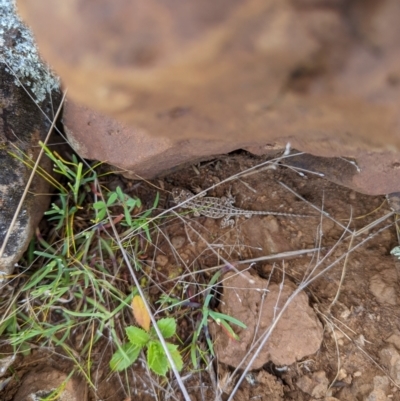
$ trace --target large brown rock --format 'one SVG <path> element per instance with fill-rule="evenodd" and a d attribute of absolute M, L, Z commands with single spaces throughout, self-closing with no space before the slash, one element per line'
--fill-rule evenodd
<path fill-rule="evenodd" d="M 222 325 L 212 322 L 211 326 L 214 348 L 219 362 L 227 364 L 233 367 L 246 366 L 254 355 L 266 333 L 272 325 L 276 324 L 268 340 L 258 353 L 250 369 L 259 369 L 265 364 L 270 361 L 279 366 L 290 365 L 319 351 L 323 336 L 323 328 L 313 310 L 309 305 L 308 298 L 305 293 L 301 292 L 293 298 L 278 321 L 277 317 L 296 288 L 288 281 L 282 286 L 256 276 L 252 276 L 247 271 L 241 274 L 229 273 L 224 276 L 223 285 L 223 294 L 220 305 L 222 313 L 235 318 L 248 326 L 244 330 L 233 324 L 231 326 L 238 335 L 240 340 L 235 340 Z"/>
<path fill-rule="evenodd" d="M 74 100 L 106 113 L 130 125 L 135 132 L 177 139 L 215 139 L 237 143 L 253 140 L 255 145 L 272 144 L 283 147 L 288 141 L 297 149 L 325 157 L 339 156 L 354 157 L 362 172 L 350 184 L 353 188 L 370 193 L 394 192 L 399 189 L 398 151 L 400 147 L 400 40 L 400 3 L 396 0 L 346 2 L 341 0 L 252 0 L 187 2 L 151 0 L 145 2 L 137 0 L 96 1 L 74 0 L 55 5 L 51 0 L 19 1 L 20 9 L 37 35 L 42 52 L 63 78 Z"/>
<path fill-rule="evenodd" d="M 21 379 L 18 390 L 13 399 L 13 401 L 30 401 L 42 399 L 53 393 L 57 389 L 59 389 L 57 399 L 64 401 L 80 401 L 84 399 L 84 395 L 87 391 L 84 381 L 78 377 L 70 377 L 63 372 L 52 368 L 44 368 L 40 369 L 32 370 Z"/>
<path fill-rule="evenodd" d="M 115 166 L 124 176 L 134 179 L 149 179 L 170 173 L 178 166 L 188 163 L 193 163 L 206 160 L 235 150 L 244 147 L 254 145 L 252 141 L 246 141 L 244 137 L 242 142 L 227 142 L 221 139 L 212 141 L 192 138 L 187 140 L 174 140 L 170 138 L 154 137 L 139 129 L 132 128 L 102 113 L 77 104 L 69 99 L 64 106 L 63 113 L 63 119 L 64 129 L 70 143 L 78 154 L 83 158 L 100 160 Z"/>

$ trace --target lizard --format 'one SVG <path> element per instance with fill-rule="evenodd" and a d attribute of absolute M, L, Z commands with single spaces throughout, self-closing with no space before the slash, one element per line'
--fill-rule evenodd
<path fill-rule="evenodd" d="M 310 217 L 310 216 L 277 212 L 265 211 L 256 211 L 243 209 L 233 206 L 236 198 L 231 195 L 221 198 L 205 196 L 205 194 L 196 197 L 191 191 L 178 187 L 172 189 L 173 201 L 180 207 L 193 210 L 194 216 L 198 217 L 201 215 L 215 219 L 223 218 L 221 225 L 222 228 L 229 227 L 234 225 L 234 221 L 231 217 L 243 216 L 249 218 L 253 215 L 274 215 L 290 217 Z"/>

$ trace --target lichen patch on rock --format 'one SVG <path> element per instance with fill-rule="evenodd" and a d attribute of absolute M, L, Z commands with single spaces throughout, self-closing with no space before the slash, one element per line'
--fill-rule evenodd
<path fill-rule="evenodd" d="M 55 90 L 59 90 L 60 85 L 58 79 L 46 64 L 40 58 L 37 47 L 31 32 L 18 16 L 14 0 L 0 0 L 0 63 L 5 65 L 5 70 L 14 76 L 14 84 L 17 86 L 25 85 L 31 92 L 36 102 L 41 103 L 50 94 Z"/>

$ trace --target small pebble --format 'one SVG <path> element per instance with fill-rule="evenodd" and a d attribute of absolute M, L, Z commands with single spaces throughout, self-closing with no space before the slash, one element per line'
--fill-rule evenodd
<path fill-rule="evenodd" d="M 182 236 L 176 236 L 171 239 L 171 243 L 174 248 L 176 249 L 180 249 L 185 243 L 185 238 Z"/>
<path fill-rule="evenodd" d="M 167 265 L 168 261 L 169 261 L 167 256 L 163 255 L 159 255 L 156 257 L 156 261 L 157 265 L 161 266 L 163 267 Z"/>
<path fill-rule="evenodd" d="M 345 369 L 341 368 L 343 369 L 340 369 L 339 374 L 338 372 L 337 380 L 342 380 L 347 377 L 347 373 Z"/>

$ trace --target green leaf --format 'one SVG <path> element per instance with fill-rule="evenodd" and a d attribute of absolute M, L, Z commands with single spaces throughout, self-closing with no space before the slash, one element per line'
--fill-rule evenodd
<path fill-rule="evenodd" d="M 25 291 L 35 286 L 51 272 L 56 266 L 56 260 L 52 260 L 43 268 L 34 273 L 26 284 L 23 288 L 22 290 Z"/>
<path fill-rule="evenodd" d="M 137 199 L 131 198 L 130 198 L 126 201 L 126 205 L 130 208 L 134 208 L 138 202 L 137 203 Z"/>
<path fill-rule="evenodd" d="M 157 325 L 161 332 L 164 338 L 169 338 L 173 336 L 175 334 L 176 330 L 176 323 L 174 319 L 172 318 L 164 318 L 157 321 Z"/>
<path fill-rule="evenodd" d="M 125 198 L 125 195 L 122 190 L 118 185 L 115 192 L 117 193 L 118 197 L 119 198 L 121 202 L 123 202 Z"/>
<path fill-rule="evenodd" d="M 135 345 L 142 347 L 146 345 L 150 340 L 150 337 L 148 333 L 144 330 L 140 328 L 134 326 L 130 326 L 125 329 L 127 335 L 130 342 Z"/>
<path fill-rule="evenodd" d="M 72 163 L 76 165 L 78 164 L 78 160 L 76 155 L 74 154 L 72 154 L 71 159 L 72 159 Z"/>
<path fill-rule="evenodd" d="M 29 356 L 31 353 L 31 347 L 29 343 L 25 343 L 25 342 L 21 344 L 18 351 L 22 353 L 23 356 Z"/>
<path fill-rule="evenodd" d="M 126 223 L 127 221 L 128 226 L 131 226 L 132 225 L 132 221 L 129 210 L 126 208 L 124 208 L 124 212 Z"/>
<path fill-rule="evenodd" d="M 57 261 L 57 259 L 60 259 L 60 255 L 56 254 L 51 254 L 47 252 L 35 251 L 34 250 L 34 255 L 41 256 L 45 258 L 46 258 Z M 49 247 L 47 247 L 51 250 L 53 250 L 53 248 Z M 35 272 L 34 276 L 35 274 L 39 272 Z"/>
<path fill-rule="evenodd" d="M 115 370 L 119 371 L 123 370 L 127 368 L 132 364 L 133 364 L 138 357 L 140 352 L 142 348 L 139 346 L 128 343 L 125 344 L 115 352 L 110 361 L 110 367 L 114 372 Z"/>
<path fill-rule="evenodd" d="M 247 326 L 239 320 L 235 318 L 228 315 L 213 311 L 209 311 L 209 316 L 213 318 L 216 322 L 223 320 L 228 321 L 239 326 L 243 328 L 247 328 Z"/>
<path fill-rule="evenodd" d="M 156 207 L 159 201 L 159 200 L 160 195 L 158 191 L 157 193 L 154 201 L 153 208 L 155 208 Z M 139 207 L 141 206 L 141 202 L 138 198 L 139 205 L 137 206 Z"/>
<path fill-rule="evenodd" d="M 10 314 L 8 317 L 4 317 L 1 323 L 0 324 L 0 337 L 6 330 L 13 333 L 17 332 L 17 328 L 16 315 L 13 313 L 14 314 Z"/>
<path fill-rule="evenodd" d="M 226 330 L 227 331 L 229 336 L 234 339 L 238 341 L 239 340 L 240 340 L 239 336 L 234 332 L 232 328 L 227 321 L 226 321 L 222 319 L 215 320 L 218 325 L 222 325 Z"/>
<path fill-rule="evenodd" d="M 176 367 L 178 371 L 181 371 L 183 367 L 183 361 L 177 345 L 173 344 L 167 342 L 166 344 L 169 351 Z"/>
<path fill-rule="evenodd" d="M 93 203 L 93 205 L 92 205 L 95 210 L 97 210 L 97 215 L 96 220 L 98 221 L 102 221 L 105 217 L 107 213 L 107 209 L 106 205 L 103 201 L 100 201 Z"/>
<path fill-rule="evenodd" d="M 82 173 L 83 165 L 80 161 L 77 166 L 76 172 L 75 183 L 72 189 L 73 189 L 74 199 L 76 205 L 78 202 L 79 189 L 81 184 Z"/>
<path fill-rule="evenodd" d="M 215 354 L 212 342 L 210 338 L 208 337 L 206 337 L 206 341 L 208 345 L 210 351 L 213 357 L 214 355 L 215 357 Z"/>
<path fill-rule="evenodd" d="M 196 349 L 197 351 L 197 346 L 195 342 L 192 342 L 190 351 L 192 363 L 195 369 L 197 369 L 198 365 L 197 360 L 197 354 Z"/>
<path fill-rule="evenodd" d="M 158 375 L 165 376 L 168 370 L 168 361 L 166 355 L 162 346 L 160 342 L 156 341 L 151 341 L 148 347 L 147 354 L 147 361 L 149 368 Z"/>
<path fill-rule="evenodd" d="M 44 213 L 45 215 L 58 214 L 64 214 L 64 211 L 60 208 L 54 203 L 52 203 L 51 206 L 52 210 L 47 211 Z"/>
<path fill-rule="evenodd" d="M 106 204 L 102 201 L 97 201 L 99 202 L 95 202 L 92 204 L 93 208 L 97 210 L 104 209 L 106 208 Z"/>
<path fill-rule="evenodd" d="M 109 197 L 107 202 L 107 206 L 110 206 L 114 204 L 117 199 L 118 196 L 116 192 L 111 192 L 109 195 Z"/>

